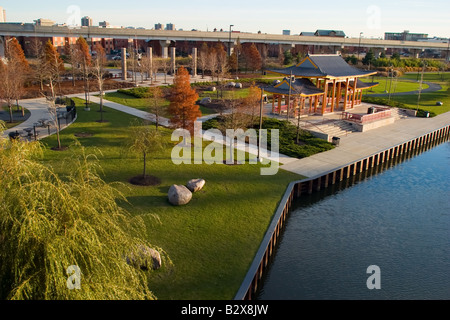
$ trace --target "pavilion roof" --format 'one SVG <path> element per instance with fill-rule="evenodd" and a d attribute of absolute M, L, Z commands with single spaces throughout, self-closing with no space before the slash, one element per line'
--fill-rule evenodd
<path fill-rule="evenodd" d="M 297 77 L 314 78 L 336 78 L 359 77 L 364 77 L 376 73 L 376 71 L 363 71 L 351 66 L 339 55 L 309 55 L 298 64 L 284 69 L 279 69 L 269 70 L 269 72 L 287 75 L 292 75 Z"/>
<path fill-rule="evenodd" d="M 377 82 L 364 82 L 359 79 L 357 79 L 357 88 L 360 89 L 368 89 L 379 85 L 379 83 Z M 349 84 L 350 88 L 351 87 L 354 85 L 354 81 L 350 81 Z"/>
<path fill-rule="evenodd" d="M 274 86 L 269 86 L 261 88 L 267 92 L 276 94 L 287 95 L 292 94 L 290 95 L 310 96 L 323 94 L 325 92 L 322 90 L 317 88 L 310 80 L 306 79 L 293 79 L 291 82 L 287 77 L 279 83 Z"/>

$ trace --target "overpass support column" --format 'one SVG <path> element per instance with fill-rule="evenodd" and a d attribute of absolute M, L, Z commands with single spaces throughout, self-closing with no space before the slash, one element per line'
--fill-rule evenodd
<path fill-rule="evenodd" d="M 176 71 L 176 49 L 175 47 L 171 47 L 170 50 L 170 60 L 171 58 L 170 65 L 170 70 L 172 75 L 175 75 Z"/>
<path fill-rule="evenodd" d="M 192 53 L 192 77 L 196 77 L 197 75 L 197 56 L 198 56 L 197 52 L 198 52 L 197 48 L 193 48 Z"/>
<path fill-rule="evenodd" d="M 0 36 L 0 58 L 4 58 L 5 56 L 5 38 L 4 36 Z"/>
<path fill-rule="evenodd" d="M 384 48 L 375 48 L 371 49 L 373 50 L 375 58 L 379 58 L 382 52 L 385 52 L 386 49 Z"/>
<path fill-rule="evenodd" d="M 424 51 L 423 49 L 411 49 L 411 51 L 413 55 L 414 58 L 418 59 L 420 54 L 420 53 Z"/>
<path fill-rule="evenodd" d="M 127 55 L 126 48 L 122 48 L 121 50 L 122 66 L 122 80 L 126 81 L 127 79 Z"/>
<path fill-rule="evenodd" d="M 282 44 L 281 46 L 283 53 L 287 51 L 292 51 L 290 50 L 296 46 L 292 44 L 291 44 Z"/>
<path fill-rule="evenodd" d="M 152 79 L 153 77 L 153 48 L 151 47 L 147 47 L 146 57 L 148 60 L 148 65 L 150 66 L 149 71 L 148 78 Z"/>
<path fill-rule="evenodd" d="M 162 50 L 161 54 L 162 58 L 166 59 L 169 58 L 169 47 L 171 43 L 171 41 L 167 40 L 163 41 L 160 41 L 160 43 Z"/>

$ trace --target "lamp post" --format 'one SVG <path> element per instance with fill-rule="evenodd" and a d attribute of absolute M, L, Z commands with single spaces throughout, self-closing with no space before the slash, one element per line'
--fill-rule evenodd
<path fill-rule="evenodd" d="M 359 40 L 358 53 L 358 62 L 359 64 L 360 50 L 361 44 L 361 40 L 363 33 L 364 32 L 360 32 Z"/>
<path fill-rule="evenodd" d="M 232 56 L 231 55 L 231 41 L 232 27 L 235 25 L 230 25 L 229 39 L 228 48 L 228 57 Z"/>
<path fill-rule="evenodd" d="M 261 92 L 260 111 L 260 117 L 258 143 L 258 162 L 262 162 L 261 155 L 262 134 L 263 116 L 264 98 L 264 90 L 261 86 Z"/>
<path fill-rule="evenodd" d="M 447 51 L 447 60 L 446 58 L 448 64 L 449 61 L 450 62 L 449 58 L 450 44 L 450 36 L 447 40 L 448 44 Z"/>

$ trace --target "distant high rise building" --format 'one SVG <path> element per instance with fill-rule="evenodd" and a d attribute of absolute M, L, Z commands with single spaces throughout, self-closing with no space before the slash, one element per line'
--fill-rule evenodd
<path fill-rule="evenodd" d="M 88 16 L 86 16 L 81 19 L 81 26 L 82 26 L 86 27 L 94 25 L 93 24 L 93 20 Z"/>
<path fill-rule="evenodd" d="M 106 21 L 102 21 L 104 22 L 100 22 L 99 25 L 101 27 L 106 28 L 110 26 L 110 23 Z"/>
<path fill-rule="evenodd" d="M 162 30 L 162 24 L 161 23 L 157 23 L 156 25 L 155 23 L 155 30 Z"/>
<path fill-rule="evenodd" d="M 6 22 L 6 12 L 1 6 L 0 8 L 0 23 L 5 22 Z"/>
<path fill-rule="evenodd" d="M 285 35 L 290 35 L 291 31 L 289 30 L 283 30 L 282 34 Z"/>
<path fill-rule="evenodd" d="M 174 24 L 170 23 L 169 22 L 166 26 L 166 30 L 175 30 L 175 28 Z"/>

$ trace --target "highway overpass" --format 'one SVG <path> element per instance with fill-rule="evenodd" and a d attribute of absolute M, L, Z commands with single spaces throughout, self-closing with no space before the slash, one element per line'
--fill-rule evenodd
<path fill-rule="evenodd" d="M 175 41 L 215 42 L 220 41 L 224 43 L 229 43 L 230 36 L 229 32 L 180 31 L 115 28 L 87 27 L 70 28 L 66 26 L 41 26 L 30 23 L 0 23 L 0 37 L 36 37 L 76 37 L 81 36 L 89 38 L 135 39 L 148 41 L 155 40 L 170 42 Z M 286 46 L 304 45 L 325 46 L 334 47 L 336 51 L 349 47 L 371 48 L 380 50 L 393 49 L 407 49 L 416 52 L 423 51 L 427 49 L 447 52 L 450 46 L 446 43 L 406 41 L 380 40 L 378 39 L 305 36 L 266 34 L 244 33 L 231 33 L 231 40 L 232 44 L 239 38 L 242 43 L 250 42 L 254 43 L 275 44 L 280 44 Z"/>

